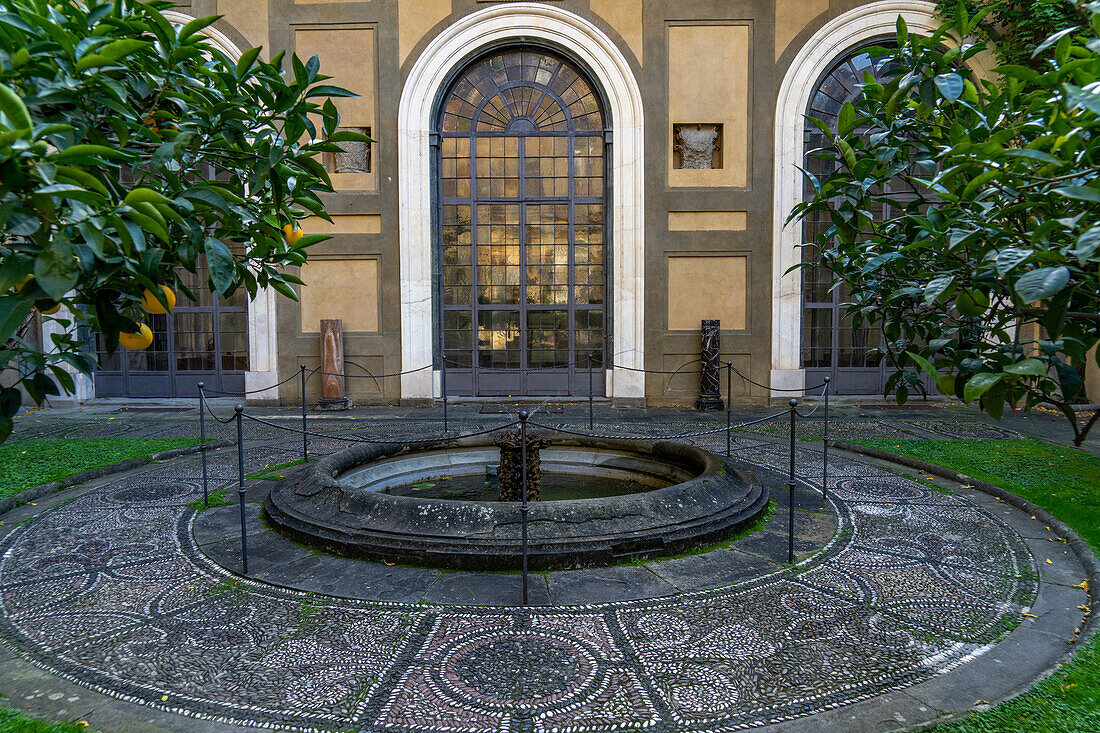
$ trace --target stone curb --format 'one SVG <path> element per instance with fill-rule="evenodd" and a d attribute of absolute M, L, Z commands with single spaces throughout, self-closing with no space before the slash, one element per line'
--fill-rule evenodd
<path fill-rule="evenodd" d="M 1088 592 L 1091 607 L 1095 607 L 1100 586 L 1100 562 L 1088 544 L 1068 525 L 1044 509 L 1029 501 L 992 484 L 974 478 L 960 472 L 945 468 L 936 464 L 874 448 L 841 441 L 829 440 L 829 446 L 841 450 L 871 457 L 923 471 L 979 490 L 1032 515 L 1054 529 L 1070 546 L 1082 564 L 1088 576 Z M 1078 649 L 1089 641 L 1096 632 L 1100 619 L 1098 613 L 1090 613 L 1084 621 L 1077 642 L 1067 649 L 1055 665 L 1032 684 L 1038 683 L 1075 655 Z"/>
<path fill-rule="evenodd" d="M 157 452 L 143 457 L 139 457 L 80 472 L 69 476 L 59 481 L 50 482 L 29 488 L 12 496 L 0 498 L 0 515 L 49 494 L 114 474 L 124 472 L 146 465 L 186 455 L 197 454 L 202 450 L 201 444 Z M 213 441 L 205 443 L 207 450 L 230 445 L 225 441 Z"/>

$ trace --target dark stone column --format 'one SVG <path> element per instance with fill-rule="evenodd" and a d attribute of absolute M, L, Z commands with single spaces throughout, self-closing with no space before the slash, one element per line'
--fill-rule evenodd
<path fill-rule="evenodd" d="M 500 462 L 498 470 L 498 477 L 500 482 L 499 501 L 522 501 L 522 445 L 519 430 L 501 434 L 494 440 L 500 448 Z M 541 468 L 540 449 L 549 443 L 544 439 L 529 435 L 527 447 L 527 501 L 541 501 Z"/>
<path fill-rule="evenodd" d="M 324 319 L 320 320 L 322 365 L 321 386 L 321 398 L 317 407 L 322 410 L 344 410 L 351 407 L 352 402 L 345 394 L 342 319 Z"/>
<path fill-rule="evenodd" d="M 700 394 L 694 408 L 701 410 L 724 410 L 724 404 L 720 390 L 720 369 L 719 365 L 720 349 L 720 320 L 701 320 L 701 365 Z"/>

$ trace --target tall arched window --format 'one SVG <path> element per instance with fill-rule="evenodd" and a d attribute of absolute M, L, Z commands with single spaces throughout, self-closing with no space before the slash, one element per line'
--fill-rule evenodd
<path fill-rule="evenodd" d="M 522 48 L 495 52 L 466 66 L 444 95 L 439 115 L 437 268 L 439 309 L 449 393 L 472 395 L 562 395 L 587 393 L 587 361 L 602 364 L 607 330 L 608 252 L 605 219 L 606 166 L 604 120 L 600 95 L 581 69 L 561 56 L 542 49 Z"/>
<path fill-rule="evenodd" d="M 819 384 L 826 375 L 831 378 L 835 394 L 882 394 L 886 365 L 872 363 L 868 349 L 879 345 L 879 333 L 873 326 L 865 323 L 856 329 L 844 314 L 848 294 L 843 287 L 832 289 L 832 275 L 826 267 L 814 266 L 803 270 L 802 366 L 806 371 L 806 384 Z M 882 82 L 886 77 L 878 62 L 865 51 L 858 50 L 842 57 L 822 78 L 810 100 L 806 115 L 827 122 L 830 128 L 835 130 L 840 109 L 847 102 L 855 102 L 859 97 L 866 72 Z M 807 120 L 804 130 L 805 169 L 819 178 L 827 177 L 833 170 L 832 163 L 814 158 L 813 152 L 827 142 L 822 132 Z M 815 242 L 817 235 L 830 226 L 827 214 L 819 213 L 804 220 L 803 242 Z M 818 262 L 817 248 L 809 247 L 803 250 L 803 262 Z M 812 185 L 807 181 L 804 196 L 813 196 Z M 889 211 L 881 211 L 877 215 L 890 215 Z"/>

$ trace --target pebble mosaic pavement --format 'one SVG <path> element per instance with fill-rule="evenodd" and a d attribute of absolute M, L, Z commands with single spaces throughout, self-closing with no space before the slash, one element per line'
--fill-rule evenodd
<path fill-rule="evenodd" d="M 987 652 L 1035 601 L 1038 572 L 1023 540 L 1001 520 L 964 500 L 860 462 L 838 459 L 831 464 L 829 493 L 838 515 L 838 533 L 824 551 L 791 568 L 725 588 L 645 600 L 570 607 L 500 608 L 358 601 L 297 592 L 239 579 L 204 557 L 190 533 L 195 514 L 185 504 L 202 497 L 194 460 L 184 460 L 109 483 L 32 519 L 0 541 L 0 638 L 36 665 L 107 694 L 185 715 L 288 730 L 350 729 L 399 733 L 510 731 L 516 733 L 582 733 L 617 730 L 727 731 L 805 716 L 927 680 Z M 736 453 L 773 470 L 786 469 L 786 447 L 741 433 L 735 441 Z M 294 441 L 249 449 L 246 472 L 296 457 Z M 821 455 L 810 446 L 799 445 L 800 481 L 819 487 Z M 226 486 L 235 477 L 235 450 L 211 454 L 210 475 Z M 317 439 L 313 452 L 337 450 L 339 440 Z M 701 440 L 706 447 L 725 449 L 723 435 Z M 647 430 L 665 431 L 674 425 L 648 423 Z"/>

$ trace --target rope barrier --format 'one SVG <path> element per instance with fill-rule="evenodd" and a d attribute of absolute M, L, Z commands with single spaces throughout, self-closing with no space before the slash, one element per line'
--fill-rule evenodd
<path fill-rule="evenodd" d="M 305 369 L 308 373 L 326 376 L 332 376 L 350 378 L 363 378 L 380 379 L 401 376 L 421 372 L 434 367 L 434 364 L 429 364 L 416 369 L 402 371 L 394 373 L 375 375 L 368 373 L 364 375 L 355 375 L 332 373 L 325 372 L 320 369 Z"/>
<path fill-rule="evenodd" d="M 424 439 L 414 439 L 400 438 L 389 440 L 378 440 L 321 433 L 284 426 L 246 414 L 242 413 L 242 417 L 254 422 L 281 430 L 323 439 L 329 439 L 352 443 L 359 443 L 389 445 L 396 444 L 424 444 L 463 439 L 490 434 L 513 427 L 519 424 L 518 420 L 486 430 L 451 436 L 441 436 Z"/>
<path fill-rule="evenodd" d="M 804 414 L 796 410 L 796 414 L 801 418 L 806 419 L 814 415 L 819 408 L 824 403 L 824 399 L 829 387 L 829 383 L 826 382 L 819 397 L 817 402 L 813 408 L 809 413 Z"/>
<path fill-rule="evenodd" d="M 819 389 L 827 385 L 829 382 L 824 382 L 818 385 L 812 387 L 794 388 L 776 388 L 767 386 L 751 380 L 730 364 L 728 368 L 738 375 L 742 380 L 760 388 L 769 390 L 773 392 L 778 392 L 791 393 L 800 392 L 804 393 L 813 390 Z"/>
<path fill-rule="evenodd" d="M 588 433 L 531 422 L 530 425 L 554 432 L 576 436 L 596 439 L 619 440 L 671 440 L 683 438 L 707 436 L 743 428 L 768 421 L 779 417 L 788 415 L 788 411 L 784 411 L 759 419 L 742 423 L 728 427 L 724 426 L 712 430 L 692 432 L 669 435 L 648 435 L 630 436 Z"/>
<path fill-rule="evenodd" d="M 212 410 L 206 400 L 204 390 L 200 388 L 199 392 L 201 405 L 205 408 L 207 413 L 217 422 L 221 424 L 228 424 L 234 420 L 235 420 L 235 415 L 224 420 L 218 417 Z"/>
<path fill-rule="evenodd" d="M 206 394 L 225 396 L 245 396 L 256 393 L 262 392 L 279 387 L 289 382 L 297 377 L 299 373 L 295 373 L 278 383 L 270 386 L 252 390 L 238 391 L 226 391 L 205 389 Z"/>

